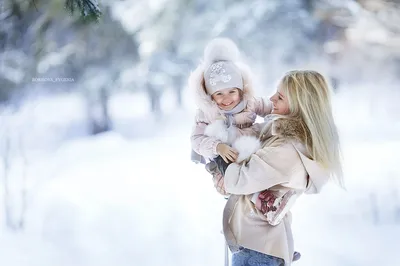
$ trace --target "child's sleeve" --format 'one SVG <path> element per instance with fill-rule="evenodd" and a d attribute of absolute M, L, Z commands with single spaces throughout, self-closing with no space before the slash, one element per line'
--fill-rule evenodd
<path fill-rule="evenodd" d="M 235 127 L 235 133 L 236 139 L 243 136 L 253 136 L 258 137 L 260 133 L 261 129 L 261 125 L 257 123 L 255 123 L 251 125 L 248 126 L 250 127 L 242 128 Z"/>
<path fill-rule="evenodd" d="M 199 110 L 196 116 L 195 123 L 192 131 L 191 138 L 191 145 L 193 150 L 204 157 L 209 158 L 215 158 L 218 154 L 216 148 L 218 144 L 223 143 L 215 137 L 207 136 L 205 134 L 205 130 L 209 123 L 204 119 L 204 114 Z"/>
<path fill-rule="evenodd" d="M 254 122 L 255 124 L 256 118 L 257 116 L 255 112 L 245 110 L 241 112 L 234 115 L 233 118 L 233 125 L 237 126 L 239 128 L 243 128 L 250 127 Z"/>
<path fill-rule="evenodd" d="M 271 102 L 266 100 L 262 97 L 255 97 L 254 100 L 254 109 L 255 113 L 259 116 L 264 117 L 272 112 L 272 104 Z"/>

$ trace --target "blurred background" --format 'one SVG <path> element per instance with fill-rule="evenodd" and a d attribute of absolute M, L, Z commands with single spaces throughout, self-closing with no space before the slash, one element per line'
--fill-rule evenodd
<path fill-rule="evenodd" d="M 222 265 L 224 257 L 224 241 L 220 232 L 222 211 L 225 201 L 214 189 L 210 177 L 202 167 L 190 162 L 190 135 L 196 107 L 187 82 L 188 75 L 200 62 L 205 45 L 214 37 L 228 37 L 235 41 L 242 52 L 242 58 L 255 74 L 256 94 L 268 98 L 276 88 L 276 82 L 283 73 L 292 69 L 316 69 L 327 76 L 332 85 L 335 117 L 341 134 L 347 187 L 346 192 L 330 184 L 321 195 L 302 197 L 294 209 L 293 224 L 295 247 L 304 256 L 293 265 L 400 265 L 397 254 L 400 234 L 400 1 L 396 0 L 137 0 L 0 0 L 0 264 L 5 266 L 34 265 L 183 265 L 187 266 Z"/>

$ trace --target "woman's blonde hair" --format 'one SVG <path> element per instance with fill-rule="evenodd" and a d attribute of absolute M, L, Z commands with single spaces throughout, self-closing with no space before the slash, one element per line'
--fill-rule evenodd
<path fill-rule="evenodd" d="M 340 186 L 344 188 L 343 174 L 342 170 L 340 144 L 338 131 L 333 118 L 331 100 L 331 91 L 323 75 L 315 71 L 307 70 L 296 70 L 286 73 L 280 82 L 280 87 L 286 95 L 289 105 L 289 116 L 299 118 L 304 124 L 306 132 L 306 146 L 313 159 L 320 163 L 323 167 L 329 169 L 331 176 Z"/>

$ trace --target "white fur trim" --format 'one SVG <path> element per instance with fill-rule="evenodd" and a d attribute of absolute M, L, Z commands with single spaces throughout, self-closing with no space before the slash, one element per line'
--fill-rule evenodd
<path fill-rule="evenodd" d="M 238 48 L 235 43 L 231 40 L 227 38 L 216 38 L 209 42 L 204 51 L 204 61 L 209 65 L 210 65 L 214 62 L 223 60 L 224 61 L 230 61 L 234 62 L 238 60 L 239 59 L 239 55 L 240 53 Z"/>
<path fill-rule="evenodd" d="M 205 129 L 204 134 L 208 136 L 214 137 L 220 140 L 221 142 L 226 143 L 227 143 L 228 139 L 228 132 L 227 127 L 225 124 L 224 120 L 216 120 L 216 121 L 208 125 Z"/>
<path fill-rule="evenodd" d="M 191 73 L 188 80 L 188 86 L 197 106 L 204 114 L 209 122 L 214 121 L 220 114 L 220 110 L 215 103 L 207 93 L 202 85 L 204 78 L 204 73 L 207 67 L 204 61 L 195 68 Z M 243 98 L 248 101 L 253 98 L 253 93 L 251 73 L 250 68 L 246 65 L 237 62 L 235 63 L 240 70 L 243 80 L 244 87 L 243 92 Z"/>
<path fill-rule="evenodd" d="M 242 136 L 237 139 L 233 144 L 233 148 L 237 150 L 239 154 L 237 159 L 236 162 L 241 162 L 246 159 L 247 159 L 254 153 L 261 148 L 261 144 L 258 138 L 257 138 L 253 136 Z"/>
<path fill-rule="evenodd" d="M 211 96 L 206 93 L 202 85 L 204 69 L 204 64 L 200 64 L 191 74 L 188 79 L 188 83 L 191 93 L 193 93 L 194 99 L 198 108 L 203 112 L 205 117 L 210 121 L 214 121 L 219 114 L 219 109 L 215 103 L 211 98 Z"/>

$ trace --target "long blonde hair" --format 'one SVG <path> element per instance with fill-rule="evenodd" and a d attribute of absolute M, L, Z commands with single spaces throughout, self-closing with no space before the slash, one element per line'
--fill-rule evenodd
<path fill-rule="evenodd" d="M 304 122 L 309 138 L 306 139 L 306 146 L 312 157 L 316 161 L 331 172 L 331 177 L 340 187 L 344 188 L 343 172 L 342 169 L 340 144 L 338 131 L 333 118 L 331 100 L 331 91 L 323 75 L 315 71 L 307 70 L 300 71 L 297 70 L 286 73 L 281 80 L 279 85 L 287 97 L 289 105 L 289 116 L 299 118 Z"/>

